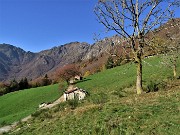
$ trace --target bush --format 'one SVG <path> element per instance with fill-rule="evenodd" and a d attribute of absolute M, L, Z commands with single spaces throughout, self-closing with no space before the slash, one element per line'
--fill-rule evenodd
<path fill-rule="evenodd" d="M 147 84 L 145 88 L 146 92 L 157 92 L 158 90 L 165 89 L 167 87 L 167 83 L 163 81 L 154 80 L 152 81 L 151 81 Z"/>
<path fill-rule="evenodd" d="M 75 97 L 75 99 L 69 100 L 68 101 L 68 105 L 72 108 L 70 109 L 74 109 L 78 106 L 79 102 L 78 97 Z"/>
<path fill-rule="evenodd" d="M 8 93 L 20 90 L 29 88 L 30 87 L 28 82 L 27 78 L 22 78 L 18 83 L 14 78 L 12 81 L 11 80 L 9 84 L 0 83 L 0 96 Z"/>
<path fill-rule="evenodd" d="M 28 89 L 29 88 L 29 84 L 27 78 L 25 78 L 27 77 L 23 78 L 19 81 L 18 85 L 19 83 L 19 90 Z"/>
<path fill-rule="evenodd" d="M 45 78 L 42 78 L 41 82 L 41 86 L 45 86 L 50 85 L 52 84 L 52 80 L 49 78 L 47 74 L 43 77 Z"/>
<path fill-rule="evenodd" d="M 4 95 L 5 94 L 9 92 L 5 89 L 7 88 L 0 88 L 0 96 Z"/>
<path fill-rule="evenodd" d="M 105 65 L 106 69 L 110 69 L 114 67 L 115 67 L 115 65 L 112 57 L 109 57 Z"/>
<path fill-rule="evenodd" d="M 147 84 L 146 89 L 146 91 L 149 92 L 155 92 L 159 90 L 158 85 L 159 84 L 155 81 L 151 81 Z"/>
<path fill-rule="evenodd" d="M 19 90 L 19 83 L 14 79 L 10 82 L 9 91 L 12 92 Z"/>
<path fill-rule="evenodd" d="M 86 77 L 92 74 L 91 73 L 89 70 L 85 72 L 84 77 Z"/>

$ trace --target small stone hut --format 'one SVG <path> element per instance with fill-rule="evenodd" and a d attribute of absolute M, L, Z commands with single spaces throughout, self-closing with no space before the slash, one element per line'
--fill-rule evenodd
<path fill-rule="evenodd" d="M 64 101 L 71 100 L 77 98 L 79 100 L 80 100 L 84 99 L 87 94 L 88 93 L 84 90 L 77 87 L 76 88 L 69 90 L 65 91 L 64 94 Z"/>
<path fill-rule="evenodd" d="M 83 80 L 83 77 L 79 75 L 77 75 L 73 78 L 76 80 Z"/>

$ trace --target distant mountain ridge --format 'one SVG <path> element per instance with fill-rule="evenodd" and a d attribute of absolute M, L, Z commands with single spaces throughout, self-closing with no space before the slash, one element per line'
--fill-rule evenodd
<path fill-rule="evenodd" d="M 21 72 L 19 71 L 23 68 L 21 66 L 26 64 L 33 59 L 36 55 L 35 53 L 29 52 L 25 52 L 23 49 L 19 48 L 16 47 L 11 45 L 5 44 L 0 44 L 0 80 L 5 80 L 9 78 L 11 75 L 11 77 L 16 75 L 16 73 Z"/>
<path fill-rule="evenodd" d="M 29 79 L 32 79 L 37 78 L 49 72 L 51 72 L 60 67 L 67 64 L 75 63 L 80 61 L 89 59 L 93 57 L 98 57 L 106 48 L 104 45 L 103 48 L 104 49 L 97 47 L 97 44 L 90 45 L 90 44 L 83 42 L 84 43 L 76 42 L 72 42 L 67 44 L 56 47 L 54 47 L 51 49 L 42 51 L 38 53 L 28 52 L 30 51 L 27 52 L 20 48 L 7 44 L 0 44 L 0 81 L 6 80 L 10 80 L 14 78 L 19 79 L 26 77 Z M 108 42 L 107 45 L 109 44 Z"/>
<path fill-rule="evenodd" d="M 29 79 L 34 79 L 44 75 L 47 73 L 50 73 L 56 70 L 57 68 L 67 64 L 75 63 L 95 58 L 100 56 L 101 54 L 106 52 L 112 44 L 113 43 L 118 43 L 121 39 L 119 36 L 115 35 L 115 36 L 107 38 L 104 39 L 91 45 L 85 42 L 79 43 L 81 42 L 73 42 L 63 45 L 51 48 L 52 49 L 42 51 L 37 53 L 35 53 L 28 51 L 27 52 L 20 48 L 7 44 L 0 44 L 0 81 L 10 80 L 16 78 L 16 79 L 20 79 L 24 77 L 26 77 Z M 169 34 L 174 35 L 176 35 L 173 37 L 179 37 L 180 33 L 176 27 L 180 27 L 180 18 L 177 18 L 173 20 L 176 21 L 177 25 L 173 27 L 171 24 L 171 21 L 167 22 L 167 23 L 160 27 L 160 31 L 157 33 L 159 37 L 161 37 L 165 39 L 165 35 L 168 31 L 167 30 L 168 27 L 170 27 Z M 178 43 L 179 41 L 180 43 L 180 37 L 179 39 Z"/>
<path fill-rule="evenodd" d="M 81 43 L 75 42 L 67 45 L 59 46 L 60 47 L 55 47 L 49 50 L 42 51 L 38 53 L 27 52 L 22 49 L 16 47 L 11 45 L 5 44 L 0 44 L 0 81 L 4 80 L 16 78 L 19 79 L 23 77 L 27 77 L 29 79 L 33 79 L 38 77 L 51 70 L 52 70 L 58 66 L 61 66 L 65 64 L 76 62 L 84 57 L 84 55 L 87 51 L 89 47 L 89 45 L 85 43 Z"/>

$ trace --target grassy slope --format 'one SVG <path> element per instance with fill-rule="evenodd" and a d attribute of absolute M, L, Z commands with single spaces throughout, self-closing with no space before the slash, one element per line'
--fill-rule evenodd
<path fill-rule="evenodd" d="M 42 87 L 19 91 L 11 93 L 5 95 L 0 97 L 0 124 L 9 124 L 15 121 L 17 121 L 29 115 L 35 111 L 38 107 L 39 104 L 43 102 L 50 102 L 56 99 L 60 96 L 60 93 L 58 91 L 58 86 L 57 84 L 55 85 Z"/>
<path fill-rule="evenodd" d="M 90 76 L 83 82 L 78 83 L 77 85 L 82 88 L 86 89 L 90 94 L 77 108 L 73 110 L 68 103 L 63 103 L 51 110 L 47 110 L 39 114 L 33 119 L 27 123 L 20 126 L 21 130 L 13 133 L 16 134 L 48 134 L 52 135 L 63 134 L 71 134 L 75 135 L 84 134 L 86 135 L 91 134 L 100 134 L 98 135 L 107 134 L 111 134 L 115 135 L 120 134 L 160 134 L 164 135 L 173 134 L 177 134 L 180 129 L 180 103 L 180 94 L 179 87 L 176 87 L 171 90 L 167 91 L 161 91 L 153 93 L 145 94 L 138 96 L 134 94 L 134 90 L 131 86 L 134 84 L 135 76 L 135 65 L 134 64 L 130 65 L 126 65 L 109 70 Z M 172 71 L 166 67 L 160 65 L 159 58 L 153 57 L 155 58 L 147 59 L 143 66 L 147 66 L 143 69 L 143 73 L 144 86 L 149 80 L 154 80 L 159 81 L 171 76 Z M 178 75 L 180 72 L 180 62 L 178 68 Z M 127 87 L 131 87 L 124 89 L 123 88 Z M 150 65 L 146 63 L 147 61 Z"/>
<path fill-rule="evenodd" d="M 98 93 L 99 92 L 112 93 L 112 91 L 119 91 L 123 88 L 126 87 L 130 87 L 133 85 L 135 85 L 136 75 L 136 69 L 135 64 L 128 64 L 113 69 L 107 70 L 91 76 L 86 79 L 88 80 L 78 84 L 77 83 L 78 86 L 87 90 L 91 90 L 89 92 L 92 94 Z M 145 85 L 150 81 L 161 81 L 167 78 L 172 76 L 173 72 L 172 73 L 172 69 L 168 68 L 168 67 L 161 64 L 161 59 L 158 57 L 152 57 L 154 58 L 146 59 L 144 60 L 143 65 L 143 85 Z M 178 75 L 180 75 L 180 69 L 178 68 Z M 180 67 L 180 61 L 177 66 Z"/>
<path fill-rule="evenodd" d="M 61 106 L 57 107 L 52 110 L 43 112 L 42 114 L 28 122 L 21 125 L 19 131 L 13 132 L 13 134 L 21 135 L 45 135 L 67 135 L 91 135 L 116 135 L 123 134 L 121 135 L 137 134 L 148 135 L 152 134 L 165 135 L 178 134 L 180 129 L 180 103 L 179 105 L 180 97 L 180 93 L 179 88 L 166 92 L 161 92 L 145 94 L 140 96 L 131 96 L 127 98 L 122 98 L 113 102 L 108 102 L 104 104 L 94 104 L 84 105 L 77 108 L 73 110 L 62 104 Z"/>

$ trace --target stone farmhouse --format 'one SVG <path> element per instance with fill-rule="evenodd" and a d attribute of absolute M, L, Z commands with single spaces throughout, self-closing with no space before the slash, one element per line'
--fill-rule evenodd
<path fill-rule="evenodd" d="M 74 88 L 70 90 L 65 91 L 64 94 L 64 101 L 71 100 L 77 98 L 79 100 L 80 100 L 84 99 L 87 94 L 88 93 L 84 90 L 77 87 L 75 88 Z"/>

